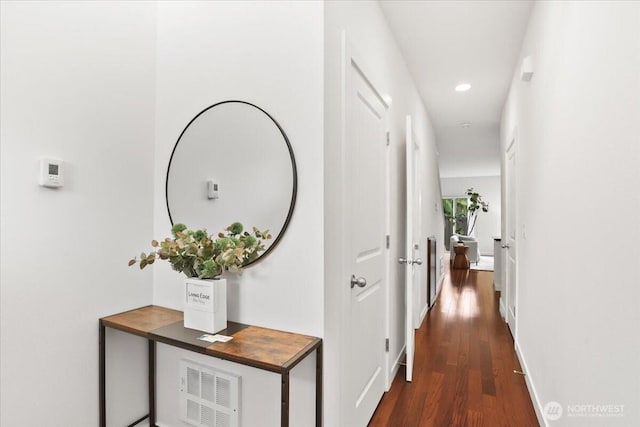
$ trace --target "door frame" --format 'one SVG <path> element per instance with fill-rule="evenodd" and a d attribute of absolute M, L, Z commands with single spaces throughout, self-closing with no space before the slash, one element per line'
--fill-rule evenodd
<path fill-rule="evenodd" d="M 518 233 L 519 229 L 518 206 L 518 191 L 515 192 L 515 196 L 513 201 L 509 200 L 509 190 L 510 186 L 517 187 L 518 178 L 517 159 L 517 126 L 514 126 L 508 143 L 504 153 L 505 175 L 505 199 L 506 197 L 504 222 L 505 226 L 505 238 L 502 244 L 509 244 L 509 219 L 511 215 L 510 209 L 513 209 L 513 226 L 516 244 L 513 251 L 515 273 L 512 278 L 514 282 L 512 286 L 515 291 L 515 297 L 513 303 L 515 309 L 514 318 L 515 326 L 512 328 L 509 321 L 511 301 L 513 297 L 509 291 L 509 252 L 512 248 L 508 248 L 503 249 L 504 269 L 504 275 L 503 280 L 505 292 L 505 298 L 504 317 L 514 338 L 514 344 L 517 343 L 518 332 L 519 298 L 518 285 L 519 267 L 518 263 L 519 257 L 519 244 Z M 515 157 L 516 163 L 513 168 L 513 174 L 509 169 L 509 157 L 512 152 Z"/>
<path fill-rule="evenodd" d="M 425 147 L 415 132 L 415 126 L 412 118 L 412 140 L 416 147 L 416 153 L 414 153 L 414 161 L 413 170 L 415 177 L 414 191 L 415 199 L 415 208 L 414 212 L 417 218 L 414 218 L 414 235 L 418 249 L 414 249 L 414 258 L 423 260 L 422 264 L 416 266 L 417 283 L 414 283 L 414 303 L 413 314 L 414 330 L 419 329 L 429 309 L 427 290 L 426 260 L 427 254 L 426 241 L 423 240 L 425 235 L 424 231 L 425 227 L 422 196 L 423 196 L 424 181 L 426 183 L 424 159 Z M 425 305 L 421 306 L 421 302 L 420 296 L 423 289 L 425 293 Z"/>
<path fill-rule="evenodd" d="M 405 128 L 405 210 L 405 246 L 404 255 L 405 261 L 403 265 L 405 272 L 405 329 L 405 353 L 406 357 L 405 364 L 405 381 L 412 382 L 415 351 L 415 340 L 416 284 L 417 268 L 413 263 L 415 256 L 414 241 L 416 221 L 416 205 L 417 201 L 415 197 L 417 180 L 416 175 L 416 152 L 420 148 L 414 138 L 412 116 L 407 114 Z"/>
<path fill-rule="evenodd" d="M 385 317 L 384 321 L 385 325 L 385 337 L 389 338 L 391 333 L 390 316 L 390 298 L 391 290 L 390 286 L 391 280 L 392 263 L 396 261 L 391 256 L 390 244 L 392 227 L 391 220 L 391 205 L 392 183 L 391 141 L 391 137 L 389 127 L 389 117 L 387 114 L 387 143 L 385 151 L 386 174 L 385 179 L 386 190 L 385 201 L 385 224 L 386 229 L 385 234 L 387 241 L 385 256 L 385 276 L 386 280 L 384 293 L 385 297 Z M 392 361 L 390 355 L 390 351 L 385 351 L 384 358 L 384 363 L 385 371 L 384 373 L 385 387 L 386 392 L 390 389 L 393 379 L 390 373 Z"/>
<path fill-rule="evenodd" d="M 355 65 L 381 101 L 385 108 L 385 124 L 388 141 L 390 140 L 390 117 L 389 110 L 391 103 L 389 97 L 383 95 L 384 91 L 380 90 L 381 86 L 377 84 L 369 71 L 373 70 L 362 56 L 343 30 L 341 36 L 342 52 L 340 65 L 341 69 L 341 81 L 340 96 L 341 100 L 340 125 L 340 163 L 339 167 L 341 176 L 347 177 L 346 171 L 351 166 L 347 162 L 348 143 L 347 126 L 347 95 L 349 87 L 349 70 L 351 63 Z M 348 390 L 347 359 L 345 351 L 349 348 L 349 335 L 345 331 L 345 325 L 349 317 L 351 291 L 348 285 L 350 274 L 349 251 L 345 251 L 340 262 L 340 276 L 342 280 L 339 285 L 340 310 L 339 349 L 339 368 L 340 400 L 339 417 L 342 422 L 348 419 L 346 392 Z M 382 276 L 386 279 L 382 290 L 384 310 L 385 335 L 388 339 L 390 332 L 390 291 L 391 259 L 390 248 L 386 248 L 384 270 Z M 385 194 L 384 222 L 386 226 L 386 235 L 390 235 L 391 225 L 391 205 L 390 201 L 392 168 L 391 163 L 391 144 L 388 142 L 384 149 L 384 156 L 387 163 L 387 170 L 384 177 L 387 187 Z M 341 194 L 340 227 L 342 231 L 341 236 L 341 248 L 349 247 L 346 209 L 347 203 L 345 186 L 341 185 Z M 383 380 L 385 384 L 385 391 L 389 390 L 391 383 L 389 368 L 391 363 L 389 351 L 383 351 Z"/>

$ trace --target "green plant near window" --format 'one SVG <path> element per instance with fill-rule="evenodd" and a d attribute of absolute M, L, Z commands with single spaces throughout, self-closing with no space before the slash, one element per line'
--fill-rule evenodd
<path fill-rule="evenodd" d="M 471 235 L 475 226 L 478 214 L 480 210 L 486 213 L 489 209 L 489 204 L 483 201 L 481 195 L 477 192 L 475 192 L 473 188 L 469 188 L 466 192 L 467 196 L 469 196 L 469 204 L 467 208 L 469 217 L 469 222 L 471 226 L 468 231 L 467 235 Z"/>
<path fill-rule="evenodd" d="M 468 199 L 465 197 L 459 197 L 455 198 L 448 198 L 442 199 L 445 222 L 445 231 L 446 239 L 448 239 L 452 233 L 465 234 L 467 230 L 468 216 Z"/>
<path fill-rule="evenodd" d="M 455 223 L 455 216 L 453 210 L 453 200 L 451 199 L 443 199 L 442 201 L 443 205 L 443 209 L 445 220 L 451 224 Z"/>
<path fill-rule="evenodd" d="M 218 233 L 217 238 L 207 234 L 206 229 L 196 230 L 190 230 L 183 224 L 175 224 L 171 231 L 174 238 L 167 238 L 160 242 L 153 240 L 150 245 L 156 249 L 148 254 L 141 253 L 139 261 L 135 258 L 129 261 L 129 267 L 139 262 L 140 270 L 152 264 L 158 259 L 165 260 L 169 262 L 174 270 L 183 273 L 187 276 L 205 279 L 213 279 L 218 277 L 225 271 L 237 272 L 244 266 L 253 261 L 265 250 L 263 241 L 272 238 L 268 231 L 261 231 L 254 227 L 251 233 L 244 231 L 242 223 L 236 222 L 226 228 L 224 232 Z"/>

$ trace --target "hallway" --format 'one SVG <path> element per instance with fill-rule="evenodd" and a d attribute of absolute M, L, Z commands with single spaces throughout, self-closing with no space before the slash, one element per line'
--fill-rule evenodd
<path fill-rule="evenodd" d="M 451 270 L 445 277 L 443 287 L 434 307 L 430 311 L 420 329 L 416 331 L 416 347 L 413 383 L 405 383 L 404 370 L 400 369 L 389 392 L 384 395 L 371 421 L 369 426 L 405 426 L 409 427 L 426 426 L 539 426 L 524 379 L 513 370 L 521 370 L 513 345 L 513 340 L 498 310 L 498 298 L 493 295 L 492 273 L 463 270 Z"/>

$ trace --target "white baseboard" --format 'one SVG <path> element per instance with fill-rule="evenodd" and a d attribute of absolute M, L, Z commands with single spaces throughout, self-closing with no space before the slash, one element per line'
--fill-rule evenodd
<path fill-rule="evenodd" d="M 502 296 L 501 295 L 499 302 L 499 312 L 503 319 L 506 319 L 506 310 Z"/>
<path fill-rule="evenodd" d="M 420 314 L 419 320 L 419 324 L 417 325 L 416 329 L 419 329 L 421 326 L 424 320 L 429 309 L 430 308 L 428 304 L 425 304 L 424 308 L 423 309 Z"/>
<path fill-rule="evenodd" d="M 390 375 L 390 382 L 392 382 L 396 375 L 399 369 L 402 358 L 405 354 L 406 348 L 406 343 L 401 349 L 398 356 L 394 362 L 392 366 L 391 372 Z"/>
<path fill-rule="evenodd" d="M 523 355 L 517 342 L 515 342 L 515 351 L 521 366 L 525 375 L 525 380 L 529 393 L 532 398 L 533 407 L 540 425 L 545 427 L 549 427 L 547 421 L 543 415 L 543 407 L 540 400 L 535 387 L 534 382 L 530 374 L 524 355 Z"/>
<path fill-rule="evenodd" d="M 445 276 L 446 275 L 442 275 L 438 284 L 436 287 L 436 292 L 433 300 L 430 307 L 433 307 L 438 299 L 439 296 L 441 292 Z"/>

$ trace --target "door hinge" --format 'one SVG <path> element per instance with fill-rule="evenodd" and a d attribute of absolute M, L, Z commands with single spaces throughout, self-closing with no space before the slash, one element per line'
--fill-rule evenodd
<path fill-rule="evenodd" d="M 385 351 L 388 352 L 389 352 L 389 338 L 386 338 L 385 341 Z"/>
<path fill-rule="evenodd" d="M 386 145 L 389 146 L 390 144 L 390 132 L 387 131 L 386 134 Z"/>
<path fill-rule="evenodd" d="M 390 235 L 386 235 L 386 248 L 389 249 L 390 247 Z"/>

